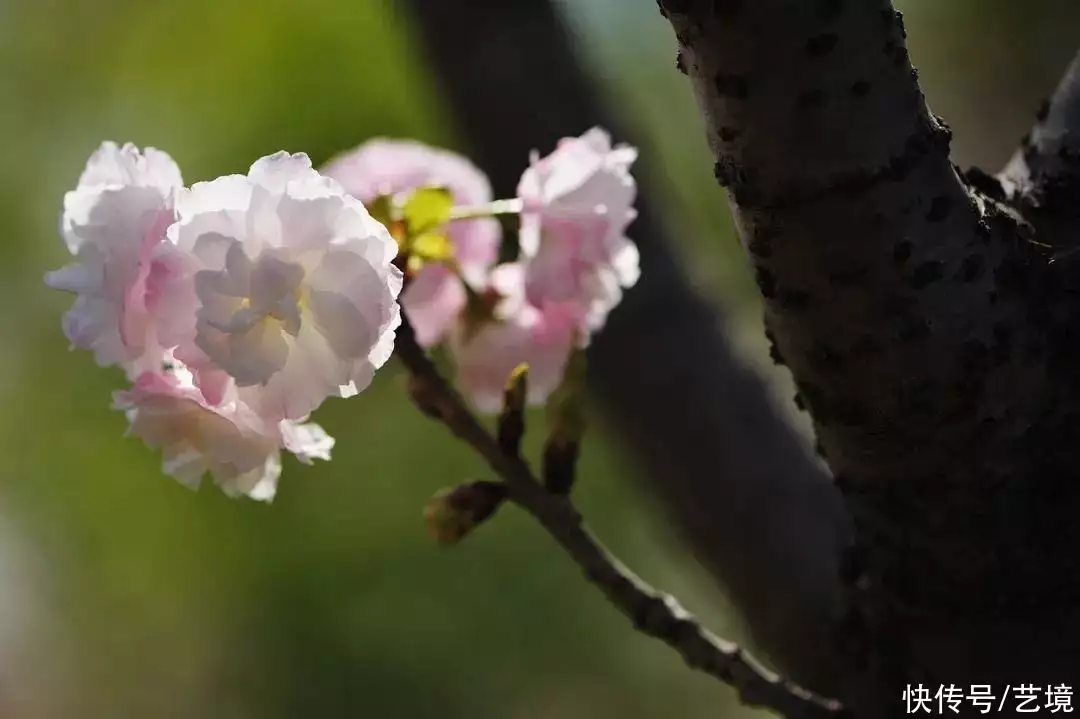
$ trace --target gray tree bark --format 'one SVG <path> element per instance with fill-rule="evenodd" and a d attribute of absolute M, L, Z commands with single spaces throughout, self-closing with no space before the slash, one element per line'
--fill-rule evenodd
<path fill-rule="evenodd" d="M 718 182 L 724 186 L 767 309 L 767 324 L 799 387 L 825 455 L 857 525 L 842 621 L 836 624 L 835 642 L 844 656 L 840 698 L 856 716 L 901 715 L 903 685 L 995 685 L 1071 683 L 1080 669 L 1077 552 L 1080 479 L 1073 454 L 1078 435 L 1076 302 L 1067 259 L 1051 263 L 1052 249 L 1076 243 L 1067 233 L 1078 206 L 1076 65 L 1042 116 L 1022 154 L 1028 175 L 1007 172 L 1009 196 L 985 176 L 962 177 L 949 160 L 950 130 L 926 106 L 907 53 L 902 16 L 885 0 L 659 0 L 675 32 L 705 122 Z"/>
<path fill-rule="evenodd" d="M 1001 180 L 1009 199 L 1039 230 L 1041 236 L 1056 243 L 1057 257 L 1065 260 L 1080 241 L 1080 164 L 1080 53 L 1071 64 L 1053 96 L 1039 110 L 1035 124 L 1001 175 Z"/>
<path fill-rule="evenodd" d="M 802 442 L 775 407 L 761 378 L 737 359 L 723 333 L 721 312 L 693 290 L 675 259 L 672 242 L 650 203 L 646 180 L 637 206 L 640 213 L 629 232 L 641 248 L 643 276 L 590 349 L 590 383 L 607 421 L 645 471 L 641 475 L 744 616 L 757 645 L 795 680 L 825 694 L 835 688 L 835 661 L 828 635 L 839 597 L 838 564 L 848 536 L 848 519 L 828 478 L 807 454 Z M 559 137 L 577 135 L 596 123 L 613 130 L 617 140 L 631 140 L 576 59 L 572 39 L 550 0 L 410 0 L 421 43 L 467 143 L 470 157 L 488 172 L 499 195 L 511 197 L 532 149 L 551 150 Z"/>

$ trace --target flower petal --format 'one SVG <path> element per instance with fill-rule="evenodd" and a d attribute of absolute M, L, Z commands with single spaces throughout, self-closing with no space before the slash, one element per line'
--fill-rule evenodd
<path fill-rule="evenodd" d="M 300 424 L 295 422 L 283 421 L 280 426 L 285 449 L 295 454 L 302 463 L 311 464 L 314 459 L 329 461 L 331 457 L 331 451 L 335 443 L 334 438 L 327 434 L 321 426 L 313 423 Z"/>
<path fill-rule="evenodd" d="M 464 310 L 467 302 L 466 292 L 460 279 L 448 268 L 440 264 L 432 264 L 424 267 L 401 295 L 401 304 L 415 332 L 417 341 L 423 348 L 433 347 L 442 341 Z"/>

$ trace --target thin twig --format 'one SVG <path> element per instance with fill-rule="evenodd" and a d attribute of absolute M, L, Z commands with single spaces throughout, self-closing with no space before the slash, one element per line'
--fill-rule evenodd
<path fill-rule="evenodd" d="M 710 633 L 672 597 L 654 589 L 627 569 L 594 538 L 569 500 L 546 491 L 522 458 L 504 453 L 495 438 L 478 422 L 460 395 L 440 373 L 416 340 L 409 322 L 403 319 L 396 343 L 396 354 L 412 375 L 413 382 L 423 385 L 424 411 L 437 417 L 458 437 L 477 451 L 507 486 L 508 498 L 534 517 L 613 604 L 629 617 L 638 631 L 660 640 L 678 652 L 690 667 L 706 673 L 735 688 L 744 705 L 771 709 L 783 716 L 811 719 L 842 716 L 843 710 L 838 702 L 818 697 L 764 668 L 743 649 Z"/>

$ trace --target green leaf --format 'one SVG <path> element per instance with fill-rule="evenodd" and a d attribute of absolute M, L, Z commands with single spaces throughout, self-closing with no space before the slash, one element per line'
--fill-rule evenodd
<path fill-rule="evenodd" d="M 410 247 L 411 254 L 426 262 L 440 262 L 452 259 L 454 255 L 454 248 L 448 237 L 442 234 L 426 233 L 413 238 Z"/>
<path fill-rule="evenodd" d="M 409 198 L 402 209 L 402 215 L 408 228 L 409 237 L 414 238 L 429 233 L 445 224 L 449 221 L 453 207 L 453 197 L 448 189 L 440 187 L 427 187 L 416 190 Z"/>

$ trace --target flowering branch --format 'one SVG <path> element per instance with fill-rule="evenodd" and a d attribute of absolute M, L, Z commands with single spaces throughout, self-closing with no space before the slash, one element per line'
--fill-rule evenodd
<path fill-rule="evenodd" d="M 725 328 L 725 309 L 688 278 L 677 251 L 682 231 L 677 214 L 661 200 L 660 183 L 676 183 L 654 154 L 643 150 L 640 188 L 632 234 L 641 252 L 642 277 L 589 349 L 589 393 L 597 401 L 598 413 L 638 469 L 634 478 L 647 490 L 740 615 L 760 651 L 787 675 L 823 694 L 834 694 L 841 663 L 829 640 L 831 618 L 837 614 L 840 556 L 850 537 L 850 520 L 828 474 L 815 462 L 756 368 L 741 358 Z M 410 0 L 399 4 L 418 34 L 416 48 L 424 54 L 472 160 L 485 169 L 498 196 L 512 194 L 530 151 L 595 123 L 632 142 L 635 132 L 624 107 L 611 102 L 593 74 L 562 5 L 552 0 Z M 678 352 L 641 351 L 641 347 L 677 347 Z"/>
<path fill-rule="evenodd" d="M 844 711 L 837 702 L 814 695 L 764 668 L 748 652 L 704 629 L 672 596 L 659 592 L 634 575 L 600 545 L 584 525 L 581 516 L 567 498 L 546 491 L 522 457 L 505 452 L 496 439 L 479 422 L 417 342 L 407 318 L 397 332 L 396 355 L 410 372 L 413 394 L 425 413 L 442 422 L 453 434 L 473 448 L 505 483 L 506 497 L 534 517 L 608 600 L 633 621 L 636 630 L 662 641 L 677 651 L 691 668 L 702 671 L 735 688 L 745 705 L 770 709 L 786 717 L 835 717 Z"/>
<path fill-rule="evenodd" d="M 66 194 L 61 226 L 74 262 L 46 277 L 50 285 L 77 295 L 63 326 L 73 346 L 94 350 L 100 363 L 123 367 L 132 386 L 116 395 L 116 407 L 126 411 L 132 433 L 163 453 L 162 471 L 195 488 L 208 473 L 226 493 L 270 501 L 276 492 L 283 450 L 303 461 L 328 460 L 335 441 L 308 419 L 326 398 L 360 394 L 392 354 L 397 334 L 399 354 L 412 373 L 410 390 L 419 407 L 481 453 L 503 481 L 475 481 L 440 494 L 427 508 L 427 518 L 441 541 L 458 541 L 509 499 L 530 511 L 641 632 L 665 641 L 696 667 L 735 686 L 746 703 L 801 717 L 832 716 L 840 708 L 765 670 L 736 647 L 707 634 L 674 600 L 651 589 L 627 571 L 592 539 L 568 500 L 584 427 L 585 349 L 639 275 L 639 250 L 624 231 L 635 218 L 636 183 L 630 171 L 638 153 L 596 126 L 578 137 L 565 138 L 543 159 L 535 152 L 512 200 L 494 201 L 485 176 L 464 158 L 413 142 L 376 139 L 335 159 L 319 173 L 306 155 L 280 152 L 257 160 L 246 173 L 185 186 L 174 161 L 161 151 L 104 143 L 90 159 L 75 191 Z M 538 480 L 520 455 L 525 406 L 547 405 L 551 427 Z M 517 213 L 517 260 L 498 264 L 502 230 L 493 214 Z M 444 343 L 453 359 L 460 395 L 438 374 L 425 352 Z M 489 435 L 466 407 L 464 396 L 478 412 L 499 413 L 499 435 Z"/>

